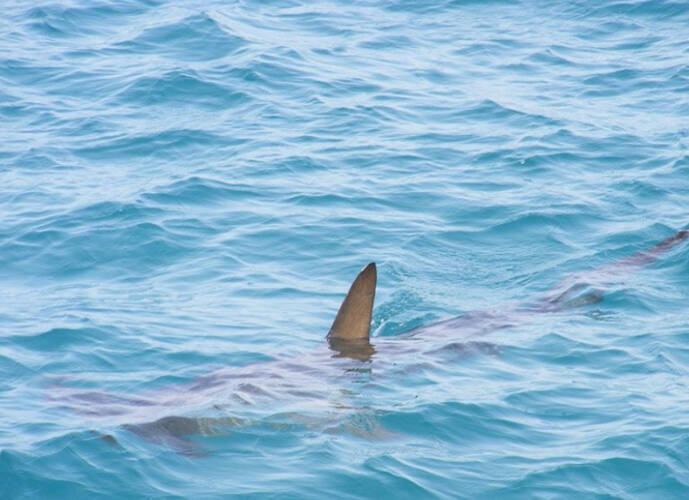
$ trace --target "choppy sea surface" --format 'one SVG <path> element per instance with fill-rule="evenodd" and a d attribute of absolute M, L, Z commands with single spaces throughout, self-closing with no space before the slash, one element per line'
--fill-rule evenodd
<path fill-rule="evenodd" d="M 639 269 L 615 268 L 613 263 L 654 245 L 689 225 L 689 3 L 678 1 L 632 0 L 572 1 L 228 1 L 5 1 L 0 19 L 0 498 L 540 498 L 689 499 L 689 243 L 681 242 Z M 377 261 L 379 278 L 372 332 L 376 354 L 362 358 L 336 357 L 323 340 L 349 284 L 364 263 Z M 519 321 L 467 335 L 462 327 L 405 336 L 407 330 L 481 309 L 500 313 L 564 282 L 574 282 L 567 307 L 521 315 Z"/>

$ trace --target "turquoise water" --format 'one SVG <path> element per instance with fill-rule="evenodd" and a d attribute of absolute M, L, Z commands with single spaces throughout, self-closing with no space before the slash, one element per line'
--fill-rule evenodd
<path fill-rule="evenodd" d="M 6 2 L 0 24 L 0 496 L 6 498 L 469 498 L 689 498 L 689 243 L 681 243 L 639 270 L 605 266 L 652 246 L 689 224 L 689 4 L 669 1 L 338 1 L 71 1 Z M 334 358 L 323 340 L 344 293 L 360 267 L 375 260 L 380 275 L 372 328 L 376 352 L 369 360 Z M 603 299 L 546 313 L 525 313 L 506 327 L 469 338 L 462 327 L 404 335 L 412 328 L 477 310 L 500 312 L 540 295 L 568 278 Z"/>

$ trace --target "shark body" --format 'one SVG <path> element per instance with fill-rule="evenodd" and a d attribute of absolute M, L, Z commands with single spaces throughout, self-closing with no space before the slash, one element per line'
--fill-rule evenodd
<path fill-rule="evenodd" d="M 660 256 L 689 237 L 689 230 L 682 230 L 652 247 L 609 265 L 569 277 L 532 301 L 503 307 L 497 311 L 480 311 L 418 327 L 393 337 L 378 338 L 371 342 L 370 329 L 377 279 L 376 265 L 372 261 L 361 270 L 351 285 L 327 335 L 327 343 L 298 359 L 281 359 L 239 367 L 227 367 L 169 391 L 157 392 L 137 397 L 62 388 L 54 396 L 80 414 L 101 418 L 149 441 L 168 445 L 185 454 L 198 454 L 199 447 L 188 436 L 226 434 L 232 429 L 266 421 L 259 413 L 253 418 L 233 413 L 236 408 L 252 408 L 279 400 L 282 407 L 287 409 L 279 418 L 271 417 L 275 425 L 284 426 L 295 422 L 328 430 L 339 425 L 343 416 L 357 413 L 348 395 L 342 388 L 342 372 L 363 376 L 371 371 L 371 361 L 375 358 L 377 368 L 391 366 L 396 356 L 421 352 L 432 357 L 436 351 L 427 351 L 427 338 L 439 339 L 444 347 L 436 350 L 440 357 L 449 351 L 460 357 L 478 353 L 496 354 L 500 349 L 494 344 L 474 339 L 488 333 L 522 323 L 539 314 L 554 312 L 601 301 L 603 297 L 602 289 L 622 273 L 628 274 L 654 261 Z M 309 408 L 327 407 L 331 416 L 326 418 L 298 412 L 307 400 Z M 182 408 L 191 415 L 200 412 L 205 416 L 174 416 Z M 112 436 L 100 434 L 101 438 L 112 444 L 117 443 Z M 218 402 L 209 410 L 208 401 Z"/>
<path fill-rule="evenodd" d="M 514 325 L 537 313 L 556 312 L 602 301 L 604 287 L 622 274 L 629 274 L 640 268 L 653 262 L 660 256 L 689 237 L 689 230 L 681 230 L 650 248 L 603 267 L 568 277 L 531 302 L 504 306 L 498 311 L 477 311 L 413 329 L 400 336 L 456 334 L 460 333 L 464 340 Z M 349 355 L 359 358 L 365 353 L 372 354 L 376 351 L 370 341 L 370 324 L 375 292 L 377 274 L 376 265 L 372 262 L 362 269 L 352 284 L 338 312 L 327 337 L 331 349 L 345 356 Z"/>

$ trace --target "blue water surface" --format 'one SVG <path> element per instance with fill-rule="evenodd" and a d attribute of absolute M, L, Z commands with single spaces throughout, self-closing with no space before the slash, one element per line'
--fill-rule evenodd
<path fill-rule="evenodd" d="M 613 263 L 664 240 L 689 223 L 689 4 L 681 1 L 623 0 L 284 1 L 41 0 L 4 2 L 0 27 L 0 498 L 485 498 L 689 498 L 689 243 L 681 242 L 641 268 L 615 267 Z M 373 357 L 334 357 L 323 339 L 352 278 L 370 260 L 378 263 L 379 282 L 373 321 Z M 463 329 L 406 336 L 406 330 L 477 310 L 504 312 L 569 280 L 584 300 L 548 313 L 533 312 L 468 339 Z"/>

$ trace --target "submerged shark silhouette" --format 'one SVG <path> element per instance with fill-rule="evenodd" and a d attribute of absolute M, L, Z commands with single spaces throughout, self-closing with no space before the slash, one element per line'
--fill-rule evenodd
<path fill-rule="evenodd" d="M 213 405 L 214 410 L 223 411 L 237 404 L 246 405 L 263 398 L 274 399 L 271 391 L 251 381 L 269 379 L 280 391 L 281 398 L 308 398 L 310 402 L 329 399 L 340 381 L 339 370 L 332 370 L 332 364 L 348 360 L 358 363 L 369 363 L 374 355 L 383 351 L 387 354 L 407 353 L 419 348 L 419 343 L 413 340 L 432 334 L 434 339 L 447 340 L 446 348 L 464 355 L 476 352 L 497 353 L 498 349 L 494 344 L 469 340 L 473 337 L 511 326 L 537 314 L 564 310 L 602 300 L 601 288 L 624 272 L 631 272 L 654 261 L 662 254 L 689 237 L 689 230 L 682 230 L 652 247 L 609 265 L 567 278 L 533 301 L 502 308 L 498 312 L 488 311 L 476 312 L 418 327 L 393 337 L 378 338 L 375 346 L 371 343 L 370 328 L 377 281 L 377 266 L 372 262 L 364 267 L 353 282 L 338 311 L 326 337 L 328 342 L 326 351 L 319 349 L 301 358 L 301 362 L 287 359 L 270 362 L 270 371 L 262 364 L 224 369 L 203 377 L 170 393 L 136 397 L 95 392 L 72 391 L 60 393 L 60 399 L 75 404 L 72 409 L 84 414 L 115 418 L 114 422 L 136 435 L 150 441 L 171 446 L 179 452 L 192 455 L 199 453 L 198 445 L 188 438 L 194 435 L 211 435 L 227 433 L 229 429 L 252 424 L 250 419 L 235 416 L 201 417 L 169 416 L 170 409 L 206 407 L 209 401 L 228 401 Z M 101 439 L 116 444 L 113 436 L 100 434 Z M 327 428 L 332 422 L 322 419 L 317 423 Z M 346 403 L 338 402 L 336 406 L 341 409 L 349 408 Z M 462 343 L 456 340 L 460 331 Z"/>
<path fill-rule="evenodd" d="M 603 299 L 603 293 L 596 286 L 601 287 L 623 272 L 630 272 L 654 261 L 660 255 L 689 237 L 689 230 L 681 230 L 652 247 L 607 266 L 569 277 L 561 282 L 530 304 L 519 304 L 512 308 L 506 307 L 498 313 L 485 311 L 472 313 L 431 324 L 418 327 L 402 335 L 408 336 L 429 333 L 437 333 L 441 330 L 457 332 L 464 329 L 463 339 L 478 334 L 483 334 L 510 326 L 517 320 L 534 313 L 553 312 L 598 302 Z M 327 337 L 331 349 L 340 355 L 362 359 L 367 359 L 376 351 L 370 341 L 370 326 L 375 294 L 377 275 L 376 265 L 372 262 L 362 269 L 352 284 L 335 318 Z"/>

